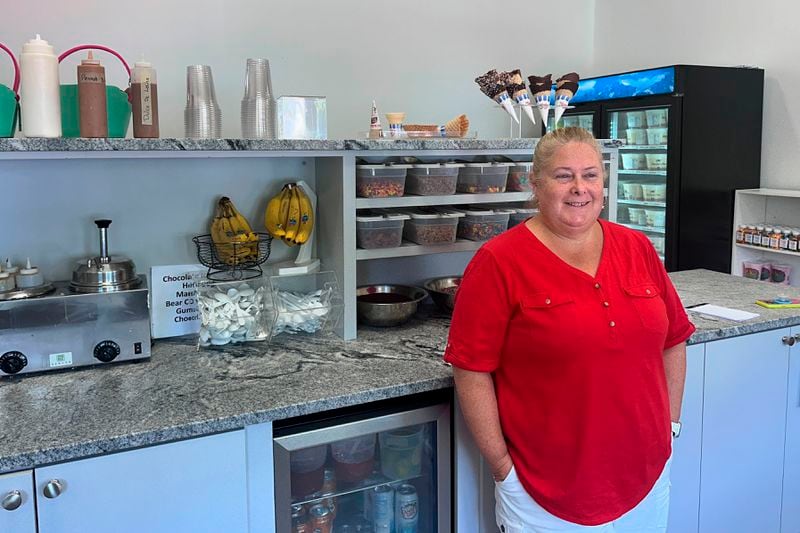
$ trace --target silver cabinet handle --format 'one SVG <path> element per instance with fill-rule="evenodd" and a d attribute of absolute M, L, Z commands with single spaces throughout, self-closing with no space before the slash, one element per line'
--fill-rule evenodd
<path fill-rule="evenodd" d="M 782 339 L 783 344 L 790 346 L 790 347 L 794 345 L 797 341 L 796 337 L 790 336 L 784 336 Z"/>
<path fill-rule="evenodd" d="M 2 500 L 0 504 L 2 508 L 8 511 L 14 511 L 22 505 L 22 493 L 18 490 L 12 490 L 5 495 Z"/>
<path fill-rule="evenodd" d="M 43 495 L 48 498 L 52 499 L 58 497 L 63 491 L 63 485 L 61 481 L 57 479 L 53 479 L 46 483 L 43 489 Z"/>
<path fill-rule="evenodd" d="M 800 342 L 800 334 L 796 334 L 794 337 L 796 341 L 796 342 Z"/>

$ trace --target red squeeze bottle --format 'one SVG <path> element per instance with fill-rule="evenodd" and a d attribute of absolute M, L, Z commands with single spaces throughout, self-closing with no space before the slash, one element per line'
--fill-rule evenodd
<path fill-rule="evenodd" d="M 108 137 L 107 103 L 105 70 L 98 60 L 94 59 L 91 51 L 89 51 L 87 59 L 82 60 L 77 68 L 79 111 L 79 130 L 81 137 L 94 138 Z"/>

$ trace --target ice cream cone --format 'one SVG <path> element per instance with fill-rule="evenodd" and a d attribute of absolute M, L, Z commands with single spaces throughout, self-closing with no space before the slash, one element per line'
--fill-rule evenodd
<path fill-rule="evenodd" d="M 512 102 L 507 92 L 503 91 L 494 97 L 494 101 L 501 105 L 514 120 L 519 124 L 519 120 L 516 115 L 515 111 L 514 111 Z"/>
<path fill-rule="evenodd" d="M 539 111 L 540 116 L 544 124 L 546 125 L 550 108 L 549 93 L 541 93 L 536 95 L 535 94 L 536 105 Z"/>
<path fill-rule="evenodd" d="M 533 124 L 537 124 L 533 113 L 532 104 L 529 96 L 527 90 L 524 89 L 519 91 L 515 92 L 514 97 L 515 101 L 518 103 L 525 113 L 529 118 Z"/>
<path fill-rule="evenodd" d="M 571 99 L 578 90 L 579 74 L 572 72 L 561 77 L 556 80 L 557 87 L 556 88 L 555 113 L 555 121 L 554 126 L 558 124 L 558 122 L 566 109 Z"/>

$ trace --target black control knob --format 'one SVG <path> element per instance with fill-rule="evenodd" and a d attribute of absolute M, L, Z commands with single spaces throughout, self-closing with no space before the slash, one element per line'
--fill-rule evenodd
<path fill-rule="evenodd" d="M 94 357 L 103 362 L 110 362 L 120 355 L 121 351 L 119 345 L 113 341 L 109 340 L 105 340 L 96 345 L 93 352 Z"/>
<path fill-rule="evenodd" d="M 0 371 L 1 371 L 7 374 L 15 374 L 21 371 L 28 363 L 26 356 L 22 353 L 18 351 L 9 351 L 0 356 Z"/>

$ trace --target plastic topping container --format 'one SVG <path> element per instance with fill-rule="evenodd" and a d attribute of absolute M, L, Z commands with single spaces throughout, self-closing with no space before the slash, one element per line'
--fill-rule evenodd
<path fill-rule="evenodd" d="M 486 209 L 482 210 L 472 209 L 464 210 L 464 217 L 458 222 L 457 237 L 475 241 L 481 241 L 489 239 L 504 232 L 508 227 L 510 212 L 507 210 L 496 210 Z"/>
<path fill-rule="evenodd" d="M 408 213 L 410 218 L 405 224 L 403 230 L 403 237 L 408 240 L 421 245 L 451 243 L 455 242 L 459 217 L 464 217 L 463 213 L 447 210 L 419 209 Z"/>
<path fill-rule="evenodd" d="M 525 222 L 529 218 L 533 216 L 538 213 L 538 209 L 528 208 L 514 208 L 509 217 L 508 228 L 509 229 L 519 224 Z"/>
<path fill-rule="evenodd" d="M 530 176 L 532 169 L 532 163 L 518 163 L 509 167 L 509 171 L 507 179 L 506 188 L 507 191 L 523 192 L 527 192 L 532 190 L 532 186 L 530 180 Z"/>
<path fill-rule="evenodd" d="M 409 219 L 409 216 L 401 213 L 389 214 L 384 214 L 368 212 L 361 216 L 356 217 L 356 238 L 357 247 L 365 249 L 387 248 L 400 246 L 402 241 L 403 229 L 405 221 Z"/>
<path fill-rule="evenodd" d="M 437 163 L 433 164 L 414 164 L 407 172 L 405 192 L 409 194 L 424 195 L 450 195 L 456 193 L 456 187 L 459 170 L 463 165 L 461 164 L 450 163 L 442 164 Z"/>
<path fill-rule="evenodd" d="M 510 168 L 508 164 L 488 163 L 467 163 L 458 173 L 457 192 L 464 193 L 497 193 L 505 191 L 507 178 Z"/>
<path fill-rule="evenodd" d="M 383 197 L 392 197 L 403 196 L 404 192 L 407 170 L 411 165 L 395 165 L 369 164 L 369 165 L 356 165 L 356 190 L 357 196 L 370 198 Z"/>

